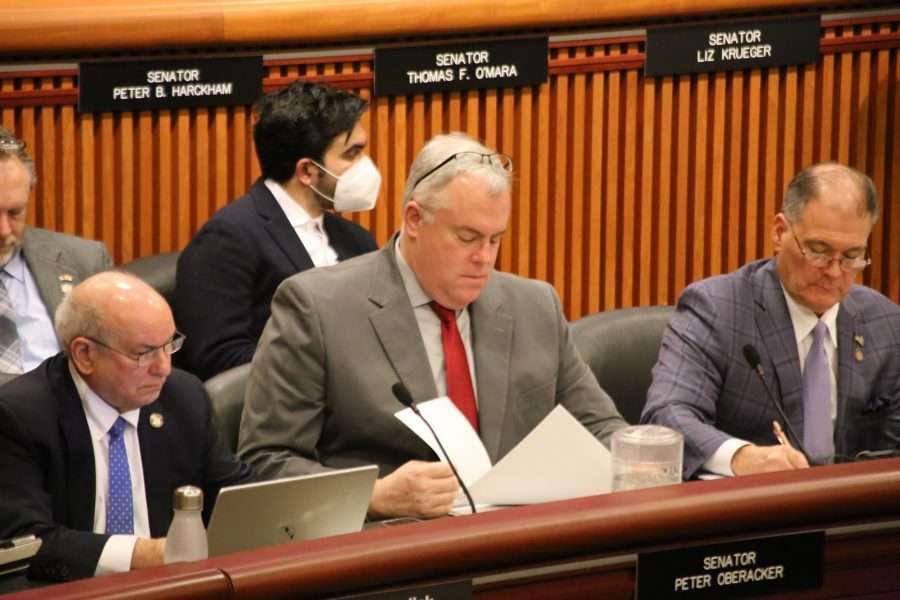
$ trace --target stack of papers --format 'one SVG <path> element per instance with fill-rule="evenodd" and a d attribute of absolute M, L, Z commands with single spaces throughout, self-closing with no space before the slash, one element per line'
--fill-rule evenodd
<path fill-rule="evenodd" d="M 611 457 L 609 451 L 562 406 L 558 404 L 537 427 L 495 465 L 491 465 L 490 459 L 477 433 L 448 397 L 442 397 L 416 405 L 435 430 L 477 505 L 520 505 L 554 501 L 611 492 Z M 446 460 L 428 427 L 407 407 L 394 415 L 427 443 L 438 456 Z M 468 510 L 464 496 L 460 494 L 455 504 Z"/>

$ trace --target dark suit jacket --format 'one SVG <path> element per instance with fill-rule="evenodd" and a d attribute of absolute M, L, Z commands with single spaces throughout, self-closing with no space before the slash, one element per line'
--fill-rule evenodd
<path fill-rule="evenodd" d="M 685 288 L 664 335 L 641 421 L 665 425 L 685 434 L 684 477 L 691 477 L 724 441 L 734 436 L 763 446 L 777 443 L 772 434 L 772 421 L 780 418 L 767 396 L 762 383 L 743 357 L 743 345 L 752 344 L 759 350 L 765 372 L 765 384 L 782 405 L 793 428 L 801 437 L 803 428 L 802 385 L 799 355 L 792 323 L 773 258 L 748 264 L 732 274 L 706 279 Z M 838 334 L 837 417 L 834 436 L 836 455 L 851 457 L 863 450 L 900 449 L 900 307 L 870 288 L 854 285 L 840 306 L 837 321 Z"/>
<path fill-rule="evenodd" d="M 315 266 L 272 194 L 260 178 L 251 188 L 248 194 L 221 209 L 202 227 L 180 255 L 177 271 L 175 315 L 179 330 L 187 336 L 184 348 L 175 356 L 177 364 L 205 380 L 220 372 L 250 361 L 270 312 L 270 304 L 276 288 L 285 278 Z M 326 212 L 323 226 L 341 261 L 377 248 L 370 232 L 350 221 Z"/>
<path fill-rule="evenodd" d="M 4 490 L 0 498 L 0 538 L 35 533 L 44 543 L 30 565 L 29 576 L 38 579 L 66 580 L 92 576 L 108 536 L 93 533 L 95 482 L 94 457 L 87 420 L 64 355 L 58 354 L 0 389 L 0 478 Z M 250 469 L 228 451 L 213 425 L 209 401 L 201 383 L 191 375 L 174 368 L 156 402 L 141 409 L 138 429 L 151 534 L 154 538 L 165 536 L 172 517 L 172 493 L 180 485 L 193 484 L 204 488 L 204 516 L 207 520 L 220 487 L 250 480 Z M 163 416 L 163 427 L 150 427 L 149 416 L 155 412 Z"/>
<path fill-rule="evenodd" d="M 266 327 L 248 380 L 239 441 L 240 456 L 252 463 L 261 477 L 274 478 L 304 474 L 328 468 L 342 468 L 377 463 L 383 476 L 410 460 L 437 460 L 434 452 L 392 414 L 403 408 L 391 391 L 393 383 L 402 382 L 416 401 L 430 400 L 438 394 L 418 325 L 396 261 L 393 240 L 384 249 L 331 267 L 311 270 L 287 279 L 275 295 L 271 319 Z M 517 445 L 559 403 L 600 440 L 608 445 L 611 434 L 626 425 L 575 347 L 557 295 L 549 284 L 494 271 L 477 300 L 470 305 L 473 359 L 475 364 L 480 436 L 493 463 Z"/>

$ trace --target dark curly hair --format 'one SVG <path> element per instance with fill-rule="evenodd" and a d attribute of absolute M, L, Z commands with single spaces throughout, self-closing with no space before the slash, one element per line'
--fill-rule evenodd
<path fill-rule="evenodd" d="M 356 95 L 325 84 L 298 81 L 289 86 L 264 96 L 257 103 L 255 109 L 258 118 L 253 131 L 257 155 L 263 176 L 281 183 L 290 179 L 294 174 L 296 162 L 302 158 L 310 158 L 321 163 L 326 149 L 335 137 L 353 129 L 368 106 L 368 102 Z"/>

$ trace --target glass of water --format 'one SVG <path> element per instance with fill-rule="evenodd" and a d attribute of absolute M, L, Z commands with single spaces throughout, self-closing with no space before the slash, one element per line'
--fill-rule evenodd
<path fill-rule="evenodd" d="M 683 435 L 666 427 L 651 425 L 637 425 L 621 429 L 612 435 L 612 491 L 620 491 L 672 484 L 681 482 L 683 451 Z"/>

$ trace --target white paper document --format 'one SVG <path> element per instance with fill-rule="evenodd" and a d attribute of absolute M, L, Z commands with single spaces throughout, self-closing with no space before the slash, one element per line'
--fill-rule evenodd
<path fill-rule="evenodd" d="M 611 458 L 608 450 L 563 407 L 558 404 L 530 434 L 492 468 L 486 451 L 475 431 L 449 398 L 443 397 L 416 405 L 437 433 L 467 486 L 476 504 L 514 505 L 529 504 L 567 499 L 611 492 Z M 443 459 L 444 455 L 425 424 L 408 408 L 396 413 L 397 417 L 424 441 Z"/>

